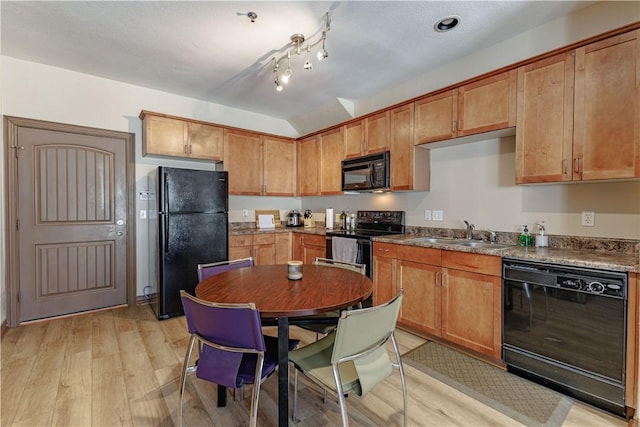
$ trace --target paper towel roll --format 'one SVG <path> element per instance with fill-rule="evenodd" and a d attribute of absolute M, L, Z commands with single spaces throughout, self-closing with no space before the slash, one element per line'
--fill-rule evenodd
<path fill-rule="evenodd" d="M 327 230 L 328 229 L 333 229 L 334 227 L 334 212 L 333 208 L 327 208 L 326 211 L 325 222 Z"/>

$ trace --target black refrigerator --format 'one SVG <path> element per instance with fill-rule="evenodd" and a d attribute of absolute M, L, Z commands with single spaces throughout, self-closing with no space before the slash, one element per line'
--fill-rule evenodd
<path fill-rule="evenodd" d="M 144 292 L 159 320 L 184 314 L 178 291 L 185 290 L 193 295 L 198 282 L 197 271 L 197 264 L 228 260 L 228 174 L 224 171 L 208 171 L 163 167 L 159 167 L 149 175 L 149 184 L 150 192 L 155 191 L 155 197 L 150 197 L 149 213 L 150 289 Z"/>

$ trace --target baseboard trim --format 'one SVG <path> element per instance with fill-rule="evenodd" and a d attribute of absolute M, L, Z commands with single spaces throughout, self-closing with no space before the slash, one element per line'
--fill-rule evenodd
<path fill-rule="evenodd" d="M 6 332 L 8 328 L 6 323 L 6 319 L 5 319 L 0 326 L 0 338 L 3 337 Z"/>

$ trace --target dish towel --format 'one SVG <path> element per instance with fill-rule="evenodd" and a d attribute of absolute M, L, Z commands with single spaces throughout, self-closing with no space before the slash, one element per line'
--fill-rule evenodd
<path fill-rule="evenodd" d="M 337 261 L 355 263 L 357 256 L 357 239 L 337 237 L 333 236 L 332 239 L 332 258 Z"/>

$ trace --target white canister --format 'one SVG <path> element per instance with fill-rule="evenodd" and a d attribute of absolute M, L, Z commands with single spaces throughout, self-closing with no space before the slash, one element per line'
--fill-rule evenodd
<path fill-rule="evenodd" d="M 302 265 L 303 265 L 302 261 L 294 260 L 290 260 L 292 261 L 288 261 L 288 278 L 291 280 L 299 280 L 301 279 L 303 275 L 302 270 Z"/>
<path fill-rule="evenodd" d="M 334 227 L 334 212 L 333 208 L 327 208 L 326 211 L 325 222 L 327 230 L 328 229 L 333 229 Z"/>

